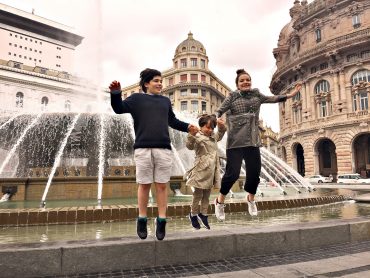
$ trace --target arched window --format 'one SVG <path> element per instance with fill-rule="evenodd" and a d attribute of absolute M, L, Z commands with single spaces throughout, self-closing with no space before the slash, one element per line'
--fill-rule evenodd
<path fill-rule="evenodd" d="M 16 95 L 16 107 L 19 108 L 23 108 L 23 106 L 24 94 L 21 92 L 17 92 Z"/>
<path fill-rule="evenodd" d="M 66 100 L 65 102 L 64 109 L 65 107 L 65 111 L 70 112 L 71 110 L 71 104 L 70 100 Z"/>
<path fill-rule="evenodd" d="M 325 93 L 329 92 L 330 88 L 329 82 L 325 80 L 322 80 L 318 82 L 315 87 L 315 94 L 324 93 Z"/>
<path fill-rule="evenodd" d="M 365 82 L 370 82 L 370 71 L 366 69 L 364 69 L 358 71 L 353 74 L 351 79 L 352 85 L 355 85 L 362 81 Z"/>
<path fill-rule="evenodd" d="M 41 110 L 44 111 L 46 110 L 47 106 L 49 101 L 47 97 L 42 97 L 41 104 Z"/>

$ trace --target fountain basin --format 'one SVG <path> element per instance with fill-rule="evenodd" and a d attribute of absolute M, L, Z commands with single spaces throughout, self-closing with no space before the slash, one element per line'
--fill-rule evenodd
<path fill-rule="evenodd" d="M 136 219 L 138 213 L 138 209 L 137 205 L 108 205 L 106 206 L 87 206 L 31 209 L 0 209 L 0 227 L 13 226 L 22 226 L 41 225 L 62 224 L 97 223 L 124 221 Z M 257 206 L 260 211 L 267 210 L 293 208 L 327 204 L 341 202 L 348 198 L 343 195 L 329 195 L 316 197 L 296 198 L 290 197 L 286 198 L 257 201 Z M 168 217 L 186 217 L 190 212 L 190 198 L 188 202 L 177 202 L 168 205 L 167 213 Z M 247 212 L 247 205 L 245 199 L 236 199 L 226 203 L 225 212 L 228 213 Z M 158 211 L 156 204 L 148 206 L 148 217 L 157 217 Z M 209 208 L 209 213 L 214 215 L 214 206 L 212 203 Z"/>
<path fill-rule="evenodd" d="M 229 258 L 282 253 L 319 247 L 348 242 L 354 242 L 370 240 L 370 220 L 366 217 L 361 217 L 354 219 L 329 220 L 322 222 L 296 223 L 283 225 L 263 226 L 254 225 L 242 226 L 224 226 L 220 229 L 192 232 L 187 231 L 168 234 L 164 241 L 156 241 L 152 235 L 144 241 L 132 236 L 90 240 L 64 241 L 46 243 L 14 244 L 3 244 L 0 253 L 1 258 L 0 265 L 3 277 L 22 277 L 82 274 L 124 270 L 165 265 L 196 263 Z"/>

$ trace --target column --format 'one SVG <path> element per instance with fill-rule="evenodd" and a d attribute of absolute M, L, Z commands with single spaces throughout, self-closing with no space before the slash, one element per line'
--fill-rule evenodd
<path fill-rule="evenodd" d="M 319 170 L 320 171 L 319 167 L 320 169 L 319 158 L 319 153 L 317 153 L 315 152 L 313 156 L 314 156 L 314 175 L 316 175 L 320 174 Z"/>
<path fill-rule="evenodd" d="M 333 79 L 334 88 L 332 89 L 334 89 L 332 97 L 333 102 L 336 103 L 339 99 L 339 95 L 338 78 L 338 72 L 336 71 L 332 71 Z"/>
<path fill-rule="evenodd" d="M 345 103 L 346 99 L 345 85 L 344 70 L 340 70 L 339 75 L 339 80 L 340 90 L 339 99 L 344 101 Z"/>

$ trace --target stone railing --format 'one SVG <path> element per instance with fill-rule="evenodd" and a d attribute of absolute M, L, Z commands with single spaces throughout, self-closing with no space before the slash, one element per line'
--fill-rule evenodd
<path fill-rule="evenodd" d="M 368 110 L 361 110 L 363 111 L 359 111 L 350 113 L 347 114 L 347 118 L 368 118 L 369 113 Z"/>

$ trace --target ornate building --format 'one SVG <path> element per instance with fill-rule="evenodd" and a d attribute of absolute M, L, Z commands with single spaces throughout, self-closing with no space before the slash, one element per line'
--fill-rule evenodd
<path fill-rule="evenodd" d="M 95 101 L 96 87 L 91 86 L 91 82 L 80 79 L 72 75 L 75 48 L 80 44 L 83 38 L 74 32 L 72 28 L 36 15 L 0 3 L 0 94 L 1 100 L 0 113 L 6 113 L 48 110 L 57 111 L 67 111 L 88 108 L 80 106 L 86 104 L 90 101 Z"/>
<path fill-rule="evenodd" d="M 190 32 L 187 39 L 180 43 L 176 48 L 172 68 L 162 72 L 163 84 L 163 95 L 169 97 L 172 103 L 174 110 L 181 111 L 190 111 L 196 114 L 207 113 L 213 113 L 220 105 L 224 99 L 230 92 L 230 88 L 221 81 L 215 74 L 210 71 L 208 66 L 209 60 L 204 47 L 202 43 L 194 39 L 192 33 Z M 122 89 L 124 98 L 140 90 L 139 82 L 135 84 Z"/>
<path fill-rule="evenodd" d="M 204 47 L 202 43 L 194 39 L 192 33 L 190 32 L 187 39 L 180 43 L 176 48 L 173 60 L 173 68 L 162 72 L 163 84 L 162 94 L 170 98 L 174 110 L 192 112 L 195 114 L 210 113 L 214 113 L 216 109 L 220 106 L 225 97 L 228 96 L 231 89 L 220 80 L 215 74 L 210 71 L 208 66 L 209 60 Z M 261 120 L 259 126 L 263 145 L 275 154 L 279 154 L 278 141 L 278 134 L 271 130 L 271 128 L 264 126 Z M 123 93 L 123 98 L 125 98 L 133 93 L 141 91 L 139 83 L 137 83 L 122 89 Z"/>
<path fill-rule="evenodd" d="M 369 177 L 370 163 L 370 122 L 369 109 L 370 73 L 370 1 L 366 0 L 349 1 L 329 0 L 315 0 L 309 4 L 305 1 L 294 1 L 294 5 L 290 10 L 291 20 L 281 31 L 278 42 L 278 46 L 273 51 L 277 67 L 271 82 L 271 88 L 274 94 L 284 94 L 290 91 L 297 82 L 303 82 L 303 87 L 300 94 L 284 103 L 279 104 L 280 122 L 280 138 L 282 146 L 283 158 L 303 175 L 320 174 L 327 176 L 331 173 L 335 178 L 338 173 L 349 173 L 356 172 Z"/>

